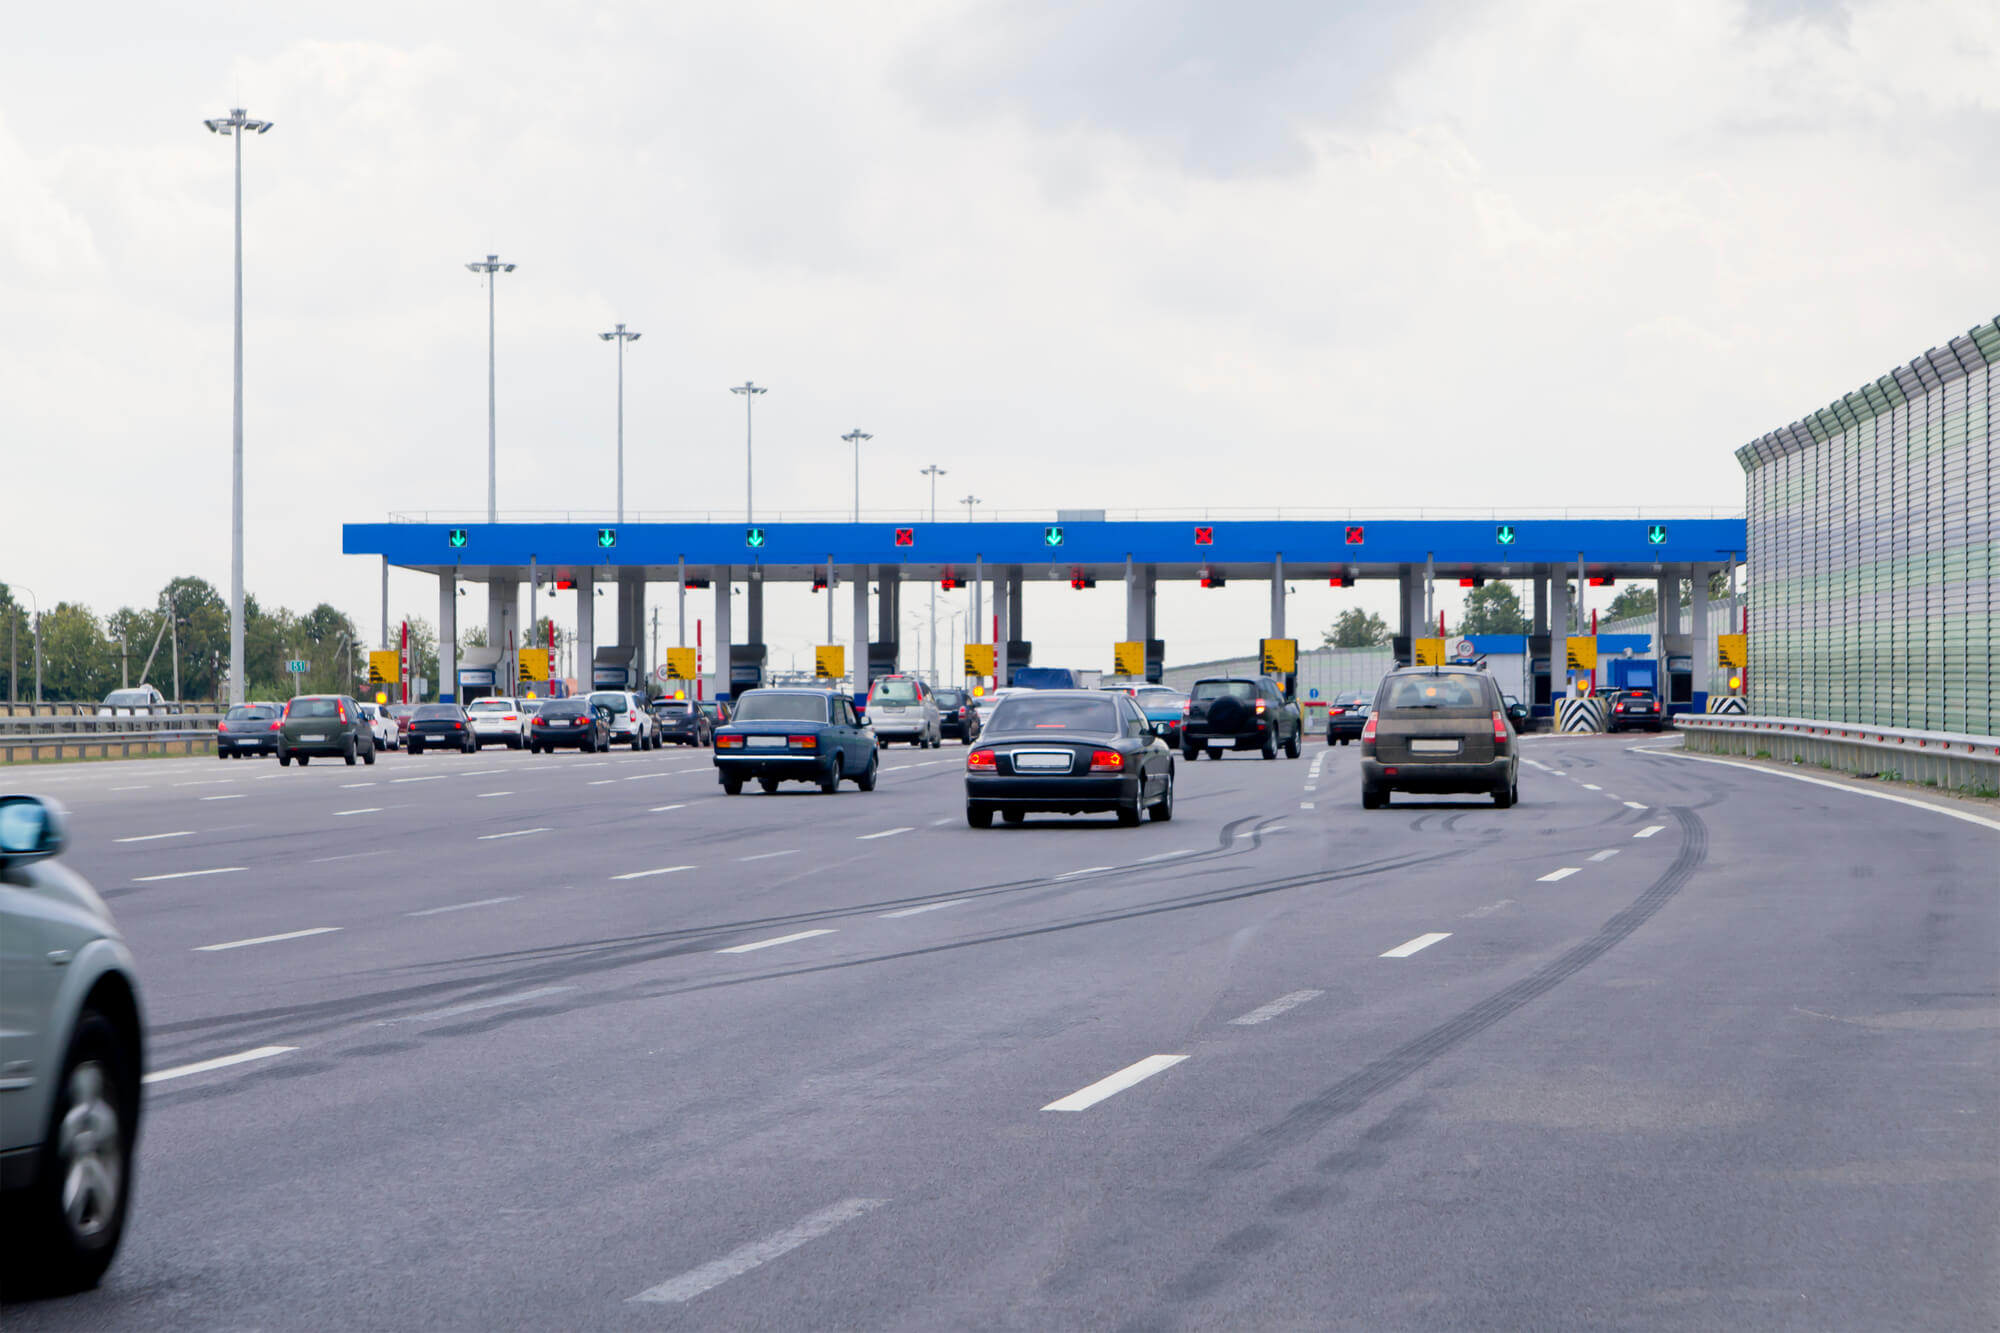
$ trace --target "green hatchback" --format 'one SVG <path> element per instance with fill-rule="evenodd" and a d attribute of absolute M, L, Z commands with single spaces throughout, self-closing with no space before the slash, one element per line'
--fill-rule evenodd
<path fill-rule="evenodd" d="M 340 695 L 312 695 L 295 697 L 287 703 L 280 724 L 277 754 L 280 766 L 288 766 L 295 758 L 302 767 L 313 757 L 342 757 L 350 767 L 359 759 L 372 766 L 376 758 L 372 729 L 354 699 Z"/>

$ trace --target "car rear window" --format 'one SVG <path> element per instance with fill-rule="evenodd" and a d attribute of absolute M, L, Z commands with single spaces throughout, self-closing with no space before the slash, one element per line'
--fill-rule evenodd
<path fill-rule="evenodd" d="M 1227 696 L 1247 701 L 1257 699 L 1257 687 L 1253 682 L 1238 680 L 1198 681 L 1194 687 L 1192 697 L 1197 700 L 1211 700 Z"/>
<path fill-rule="evenodd" d="M 338 716 L 337 701 L 329 698 L 307 698 L 294 700 L 291 705 L 289 715 L 294 718 L 330 718 Z"/>
<path fill-rule="evenodd" d="M 149 689 L 114 690 L 106 696 L 103 702 L 107 706 L 131 706 L 149 704 L 155 701 L 155 693 Z"/>
<path fill-rule="evenodd" d="M 656 706 L 656 711 L 663 713 L 685 713 L 691 711 L 691 705 L 682 701 L 667 701 Z"/>
<path fill-rule="evenodd" d="M 939 690 L 935 692 L 935 700 L 941 708 L 956 708 L 963 704 L 963 692 L 958 690 Z"/>
<path fill-rule="evenodd" d="M 231 708 L 226 716 L 226 720 L 267 720 L 277 715 L 275 711 L 269 707 L 239 705 Z"/>
<path fill-rule="evenodd" d="M 516 711 L 516 706 L 511 700 L 501 699 L 482 699 L 472 703 L 468 708 L 468 712 L 503 712 Z"/>
<path fill-rule="evenodd" d="M 764 721 L 790 721 L 823 722 L 827 721 L 826 698 L 817 695 L 752 692 L 744 696 L 735 706 L 732 715 L 733 722 Z"/>
<path fill-rule="evenodd" d="M 543 706 L 540 715 L 546 718 L 583 716 L 586 712 L 586 706 L 582 701 L 572 700 L 552 701 Z"/>
<path fill-rule="evenodd" d="M 1388 684 L 1382 707 L 1392 710 L 1425 710 L 1444 709 L 1484 711 L 1487 703 L 1481 682 L 1467 677 L 1454 675 L 1421 675 L 1397 678 Z"/>
<path fill-rule="evenodd" d="M 1102 735 L 1116 734 L 1122 730 L 1116 705 L 1110 698 L 1038 697 L 1031 692 L 1005 699 L 994 712 L 990 726 L 995 732 L 1022 731 L 1071 731 Z"/>
<path fill-rule="evenodd" d="M 459 715 L 459 710 L 456 705 L 446 704 L 429 704 L 418 707 L 413 715 L 413 720 L 431 720 L 440 719 L 455 720 Z"/>
<path fill-rule="evenodd" d="M 885 680 L 877 683 L 871 698 L 871 703 L 910 704 L 918 702 L 919 695 L 913 682 L 902 680 Z"/>
<path fill-rule="evenodd" d="M 616 711 L 627 711 L 631 706 L 626 694 L 611 692 L 598 692 L 590 694 L 589 701 L 593 706 L 608 707 Z"/>

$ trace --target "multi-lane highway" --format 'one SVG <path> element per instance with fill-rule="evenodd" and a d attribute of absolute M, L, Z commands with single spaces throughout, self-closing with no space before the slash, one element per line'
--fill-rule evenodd
<path fill-rule="evenodd" d="M 60 797 L 73 811 L 71 864 L 108 897 L 143 968 L 152 1071 L 131 1230 L 101 1289 L 3 1308 L 8 1329 L 329 1328 L 1798 1328 L 1991 1328 L 2000 1309 L 2000 1051 L 2000 826 L 1739 767 L 1646 753 L 1674 738 L 1528 740 L 1519 807 L 1408 800 L 1362 812 L 1352 748 L 1181 765 L 1177 818 L 1132 829 L 1061 817 L 974 833 L 962 818 L 962 750 L 888 752 L 876 793 L 721 796 L 705 753 L 384 757 L 373 767 L 167 760 L 37 769 L 6 784 Z"/>

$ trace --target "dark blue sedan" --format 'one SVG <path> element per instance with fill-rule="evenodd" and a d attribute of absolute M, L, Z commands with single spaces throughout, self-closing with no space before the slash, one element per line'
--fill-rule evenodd
<path fill-rule="evenodd" d="M 858 719 L 851 700 L 842 694 L 810 689 L 758 689 L 745 692 L 734 701 L 729 721 L 714 730 L 713 753 L 720 782 L 727 795 L 739 795 L 746 780 L 755 779 L 766 793 L 774 792 L 782 781 L 817 783 L 825 794 L 835 793 L 843 779 L 852 781 L 863 791 L 873 791 L 880 763 L 874 733 Z"/>

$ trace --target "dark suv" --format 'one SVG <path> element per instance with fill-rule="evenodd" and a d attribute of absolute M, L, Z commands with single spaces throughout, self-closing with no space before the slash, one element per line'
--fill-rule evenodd
<path fill-rule="evenodd" d="M 711 728 L 707 717 L 694 701 L 663 699 L 654 701 L 652 708 L 659 725 L 660 741 L 702 747 L 710 744 Z"/>
<path fill-rule="evenodd" d="M 1661 731 L 1665 724 L 1664 708 L 1651 688 L 1630 688 L 1613 694 L 1606 702 L 1606 730 L 1615 733 L 1623 730 L 1643 728 L 1656 733 Z"/>
<path fill-rule="evenodd" d="M 1518 801 L 1519 746 L 1499 685 L 1482 670 L 1462 667 L 1421 667 L 1396 670 L 1383 679 L 1361 737 L 1362 807 L 1374 810 L 1388 805 L 1391 791 L 1430 793 L 1489 793 L 1500 808 L 1508 808 Z"/>
<path fill-rule="evenodd" d="M 372 766 L 376 756 L 372 728 L 354 699 L 341 695 L 310 695 L 294 697 L 286 704 L 278 733 L 278 759 L 281 766 L 288 766 L 295 759 L 304 767 L 312 757 L 342 757 L 350 767 L 360 759 Z"/>
<path fill-rule="evenodd" d="M 1195 682 L 1185 707 L 1180 739 L 1183 757 L 1191 763 L 1204 751 L 1217 758 L 1224 751 L 1252 749 L 1261 751 L 1265 759 L 1275 759 L 1281 746 L 1289 758 L 1299 757 L 1304 723 L 1298 705 L 1285 699 L 1276 681 L 1268 676 L 1206 678 Z"/>

